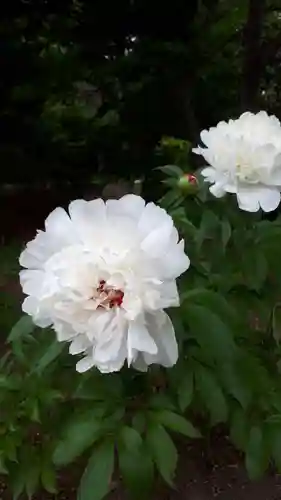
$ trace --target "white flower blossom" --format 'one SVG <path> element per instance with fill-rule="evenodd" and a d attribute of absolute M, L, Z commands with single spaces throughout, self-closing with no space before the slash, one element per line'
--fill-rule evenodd
<path fill-rule="evenodd" d="M 76 200 L 69 204 L 69 216 L 63 208 L 56 208 L 45 221 L 45 231 L 39 231 L 34 240 L 29 242 L 20 257 L 20 265 L 28 269 L 20 271 L 20 279 L 23 291 L 27 296 L 22 304 L 23 311 L 32 316 L 35 323 L 42 327 L 52 326 L 56 332 L 58 340 L 70 342 L 70 354 L 80 354 L 84 356 L 77 362 L 77 371 L 83 372 L 95 366 L 103 373 L 119 371 L 125 362 L 141 370 L 154 363 L 169 367 L 176 363 L 178 356 L 178 347 L 172 322 L 163 309 L 179 305 L 179 296 L 175 279 L 188 268 L 190 263 L 184 251 L 184 243 L 179 237 L 171 217 L 161 208 L 153 203 L 146 204 L 140 196 L 127 195 L 119 200 L 110 200 L 104 203 L 100 198 L 92 201 Z"/>
<path fill-rule="evenodd" d="M 202 174 L 207 182 L 211 183 L 210 192 L 217 197 L 221 197 L 228 193 L 236 194 L 239 207 L 244 211 L 255 212 L 261 209 L 266 212 L 274 211 L 280 203 L 281 179 L 281 128 L 280 121 L 274 116 L 269 116 L 264 110 L 256 114 L 248 112 L 244 113 L 236 120 L 230 120 L 226 122 L 220 122 L 217 126 L 201 132 L 201 139 L 205 147 L 199 147 L 193 150 L 197 155 L 202 155 L 210 166 L 203 169 Z"/>

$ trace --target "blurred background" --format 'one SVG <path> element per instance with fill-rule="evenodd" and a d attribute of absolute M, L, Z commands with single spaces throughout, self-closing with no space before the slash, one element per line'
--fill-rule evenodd
<path fill-rule="evenodd" d="M 101 186 L 118 182 L 117 191 L 110 189 L 105 196 L 115 196 L 128 190 L 133 179 L 146 178 L 147 197 L 153 197 L 156 187 L 152 173 L 153 168 L 165 161 L 158 146 L 164 135 L 196 143 L 201 129 L 215 124 L 220 120 L 239 115 L 244 110 L 264 109 L 281 117 L 281 6 L 279 0 L 175 0 L 171 2 L 140 0 L 9 0 L 1 11 L 0 34 L 0 101 L 0 200 L 2 241 L 40 226 L 50 210 L 76 196 L 92 197 L 101 193 Z"/>

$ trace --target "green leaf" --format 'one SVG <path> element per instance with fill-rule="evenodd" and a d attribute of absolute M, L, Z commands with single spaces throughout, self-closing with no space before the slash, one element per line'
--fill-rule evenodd
<path fill-rule="evenodd" d="M 244 377 L 241 373 L 239 357 L 236 362 L 231 362 L 221 363 L 218 368 L 221 378 L 222 382 L 227 392 L 235 398 L 241 405 L 245 409 L 248 407 L 252 399 L 252 392 L 250 388 L 245 381 Z"/>
<path fill-rule="evenodd" d="M 41 472 L 41 481 L 43 486 L 45 490 L 54 495 L 57 491 L 56 484 L 56 476 L 55 471 L 51 463 L 47 463 L 45 464 L 44 464 L 42 469 Z"/>
<path fill-rule="evenodd" d="M 227 219 L 223 219 L 221 222 L 221 226 L 222 240 L 223 248 L 225 249 L 231 237 L 231 232 L 232 232 L 230 223 L 229 222 Z"/>
<path fill-rule="evenodd" d="M 231 329 L 229 327 L 220 317 L 210 310 L 203 306 L 190 303 L 181 308 L 185 315 L 185 319 L 189 326 L 189 335 L 195 339 L 204 351 L 204 355 L 208 356 L 211 358 L 221 361 L 232 357 L 235 352 L 235 344 L 233 338 Z"/>
<path fill-rule="evenodd" d="M 153 413 L 153 417 L 161 424 L 176 432 L 180 433 L 188 437 L 195 438 L 200 437 L 200 432 L 195 428 L 191 422 L 187 420 L 183 417 L 173 412 L 163 410 L 165 411 L 160 411 L 154 414 Z"/>
<path fill-rule="evenodd" d="M 146 438 L 146 443 L 158 470 L 165 481 L 171 486 L 173 486 L 173 479 L 176 468 L 177 463 L 178 455 L 176 448 L 172 440 L 169 435 L 166 431 L 163 426 L 152 423 L 148 428 Z"/>
<path fill-rule="evenodd" d="M 172 410 L 176 409 L 175 405 L 171 398 L 168 394 L 159 393 L 155 393 L 149 400 L 149 407 L 155 409 L 168 409 Z"/>
<path fill-rule="evenodd" d="M 205 239 L 208 239 L 213 237 L 216 231 L 220 224 L 220 222 L 216 214 L 210 210 L 206 209 L 205 209 L 202 216 L 200 226 L 197 235 L 197 249 L 199 250 L 201 247 Z"/>
<path fill-rule="evenodd" d="M 182 379 L 178 388 L 178 397 L 179 407 L 182 412 L 184 412 L 189 405 L 191 404 L 193 396 L 194 388 L 194 378 L 193 373 L 192 371 L 188 371 L 183 374 L 183 375 Z"/>
<path fill-rule="evenodd" d="M 253 426 L 250 431 L 249 438 L 246 449 L 246 457 L 245 461 L 247 470 L 250 478 L 253 480 L 259 479 L 265 471 L 268 465 L 268 458 L 269 460 L 268 452 L 265 441 L 263 435 L 262 428 L 258 426 Z"/>
<path fill-rule="evenodd" d="M 31 499 L 36 492 L 39 484 L 40 476 L 40 470 L 39 466 L 38 457 L 37 458 L 37 462 L 30 462 L 28 467 L 26 467 L 25 478 L 25 487 L 28 498 Z"/>
<path fill-rule="evenodd" d="M 275 425 L 271 426 L 271 450 L 272 456 L 275 462 L 278 472 L 281 473 L 281 425 Z"/>
<path fill-rule="evenodd" d="M 277 344 L 279 344 L 281 339 L 281 303 L 277 303 L 274 307 L 272 313 L 272 333 L 275 340 Z"/>
<path fill-rule="evenodd" d="M 128 450 L 132 449 L 133 450 L 137 450 L 142 444 L 142 439 L 138 431 L 133 428 L 128 426 L 123 426 L 120 432 L 119 438 L 120 440 Z"/>
<path fill-rule="evenodd" d="M 181 177 L 183 174 L 184 173 L 181 168 L 175 165 L 164 165 L 166 166 L 157 167 L 157 169 L 161 171 L 165 174 L 172 177 Z"/>
<path fill-rule="evenodd" d="M 136 412 L 132 418 L 132 425 L 134 429 L 135 429 L 141 434 L 144 432 L 146 424 L 146 415 L 143 413 L 145 412 L 138 412 L 137 414 Z"/>
<path fill-rule="evenodd" d="M 10 374 L 12 375 L 0 375 L 0 389 L 17 390 L 21 387 L 22 382 L 22 378 L 19 376 L 15 374 Z"/>
<path fill-rule="evenodd" d="M 65 347 L 64 343 L 63 342 L 59 342 L 55 339 L 51 344 L 46 347 L 45 352 L 41 355 L 40 359 L 36 362 L 31 372 L 31 373 L 35 373 L 39 374 L 43 372 L 61 353 Z"/>
<path fill-rule="evenodd" d="M 22 493 L 23 493 L 25 485 L 25 477 L 22 469 L 21 467 L 17 474 L 13 475 L 11 478 L 11 485 L 13 496 L 13 500 L 17 500 Z"/>
<path fill-rule="evenodd" d="M 89 460 L 81 480 L 78 492 L 78 500 L 102 500 L 110 490 L 110 484 L 114 466 L 114 443 L 110 440 L 106 440 L 97 447 L 94 450 Z"/>
<path fill-rule="evenodd" d="M 202 288 L 194 288 L 189 290 L 181 295 L 181 301 L 184 307 L 185 300 L 188 303 L 192 303 L 203 306 L 210 310 L 218 316 L 220 317 L 220 319 L 228 325 L 237 325 L 238 319 L 236 310 L 231 306 L 224 296 L 219 293 L 213 291 L 208 289 Z"/>
<path fill-rule="evenodd" d="M 222 390 L 219 385 L 217 380 L 211 371 L 199 364 L 196 364 L 195 375 L 196 386 L 200 394 L 203 403 L 210 412 L 212 424 L 216 424 L 227 420 L 228 410 L 225 398 Z"/>
<path fill-rule="evenodd" d="M 0 455 L 0 474 L 8 474 L 8 471 L 5 464 L 4 458 Z"/>
<path fill-rule="evenodd" d="M 267 275 L 268 268 L 267 261 L 264 255 L 258 248 L 253 251 L 251 247 L 248 250 L 241 253 L 241 259 L 240 263 L 241 269 L 243 273 L 245 284 L 252 290 L 259 291 L 263 285 L 266 279 Z"/>
<path fill-rule="evenodd" d="M 151 487 L 153 479 L 153 463 L 148 451 L 145 447 L 139 433 L 127 427 L 123 427 L 118 443 L 118 454 L 120 471 L 126 486 L 132 493 L 134 498 L 143 498 L 145 490 L 146 494 Z"/>
<path fill-rule="evenodd" d="M 231 439 L 236 447 L 241 450 L 244 451 L 246 447 L 248 439 L 249 433 L 249 426 L 245 412 L 241 408 L 237 408 L 236 410 L 232 412 L 231 416 L 230 431 L 230 435 Z"/>
<path fill-rule="evenodd" d="M 30 334 L 34 331 L 36 327 L 33 322 L 31 317 L 27 315 L 23 315 L 20 319 L 14 326 L 11 331 L 8 337 L 7 341 L 9 342 L 13 342 L 21 338 L 27 337 Z"/>
<path fill-rule="evenodd" d="M 53 460 L 56 465 L 66 465 L 70 463 L 78 456 L 82 453 L 96 441 L 100 437 L 102 428 L 102 423 L 93 410 L 81 415 L 78 415 L 65 424 L 62 437 L 58 443 L 54 451 Z"/>

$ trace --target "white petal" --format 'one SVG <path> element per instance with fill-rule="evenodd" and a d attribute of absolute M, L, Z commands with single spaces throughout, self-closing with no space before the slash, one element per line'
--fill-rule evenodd
<path fill-rule="evenodd" d="M 239 208 L 242 210 L 250 212 L 256 212 L 258 211 L 260 207 L 258 199 L 254 190 L 245 188 L 239 188 L 237 192 L 237 197 Z"/>
<path fill-rule="evenodd" d="M 104 201 L 99 199 L 88 202 L 84 200 L 75 200 L 70 203 L 69 208 L 69 213 L 76 232 L 79 236 L 80 240 L 88 244 L 94 252 L 96 246 L 100 244 L 103 234 L 106 218 L 106 211 Z"/>
<path fill-rule="evenodd" d="M 59 248 L 58 243 L 54 238 L 50 238 L 44 231 L 39 231 L 34 239 L 27 243 L 26 247 L 21 254 L 19 260 L 21 266 L 28 268 L 36 269 L 41 268 L 45 261 Z"/>
<path fill-rule="evenodd" d="M 261 208 L 264 212 L 270 212 L 276 210 L 280 203 L 281 198 L 279 190 L 277 189 L 264 186 L 259 188 L 257 194 Z"/>
<path fill-rule="evenodd" d="M 169 280 L 178 278 L 182 274 L 188 269 L 190 265 L 190 261 L 189 257 L 185 254 L 184 249 L 184 240 L 182 240 L 176 245 L 172 245 L 168 247 L 167 251 L 163 256 L 162 254 L 155 264 L 155 269 L 157 269 L 157 272 L 160 279 Z"/>
<path fill-rule="evenodd" d="M 154 230 L 167 225 L 173 225 L 172 218 L 168 215 L 166 211 L 158 206 L 151 202 L 146 205 L 143 211 L 140 219 L 138 223 L 138 229 L 140 233 L 144 238 L 150 233 Z"/>
<path fill-rule="evenodd" d="M 117 200 L 107 200 L 106 205 L 108 215 L 113 215 L 115 216 L 119 215 L 124 216 L 128 216 L 134 219 L 138 219 L 140 218 L 145 206 L 145 202 L 143 198 L 139 196 L 132 194 L 128 194 Z"/>
<path fill-rule="evenodd" d="M 54 211 L 50 213 L 45 222 L 46 232 L 51 236 L 58 238 L 59 242 L 63 240 L 66 245 L 74 242 L 75 240 L 73 232 L 73 226 L 69 217 L 63 208 L 59 207 L 54 210 Z"/>
<path fill-rule="evenodd" d="M 88 355 L 79 361 L 78 362 L 76 365 L 76 371 L 80 373 L 83 373 L 87 371 L 95 366 L 94 361 L 92 356 Z"/>
<path fill-rule="evenodd" d="M 161 308 L 178 307 L 180 304 L 180 300 L 178 292 L 177 285 L 175 280 L 171 281 L 168 281 L 163 283 L 161 289 Z"/>
<path fill-rule="evenodd" d="M 226 192 L 223 186 L 219 183 L 216 183 L 211 186 L 210 186 L 209 190 L 215 197 L 219 198 L 223 197 L 226 193 Z"/>
<path fill-rule="evenodd" d="M 79 334 L 73 339 L 69 347 L 69 353 L 73 355 L 79 354 L 87 350 L 91 345 L 86 336 L 82 334 Z"/>
<path fill-rule="evenodd" d="M 215 182 L 217 178 L 217 174 L 216 170 L 212 167 L 206 167 L 201 171 L 201 175 L 206 178 L 206 180 L 210 182 L 211 183 Z"/>
<path fill-rule="evenodd" d="M 159 364 L 167 367 L 171 367 L 177 362 L 178 356 L 178 347 L 172 322 L 167 314 L 163 311 L 160 311 L 154 314 L 146 314 L 147 326 L 149 332 L 153 337 L 158 348 L 158 352 L 156 355 L 152 355 L 144 353 L 144 359 L 147 364 Z"/>
<path fill-rule="evenodd" d="M 156 229 L 152 230 L 146 237 L 141 244 L 141 249 L 152 257 L 156 257 L 162 254 L 165 250 L 169 244 L 172 233 L 173 226 L 172 221 L 168 220 L 165 224 Z"/>
<path fill-rule="evenodd" d="M 54 324 L 54 329 L 56 333 L 59 342 L 64 341 L 68 341 L 77 335 L 77 333 L 72 327 L 72 326 L 64 322 L 60 321 L 55 321 Z"/>
<path fill-rule="evenodd" d="M 42 271 L 38 270 L 25 270 L 20 272 L 20 281 L 23 291 L 24 294 L 30 295 L 39 296 L 44 278 L 44 274 Z"/>
<path fill-rule="evenodd" d="M 101 341 L 97 343 L 94 354 L 95 364 L 97 365 L 105 363 L 109 363 L 117 358 L 122 345 L 123 338 L 126 334 L 126 330 L 121 327 L 123 326 L 115 324 L 111 324 L 108 328 L 107 335 L 107 341 L 105 342 Z"/>
<path fill-rule="evenodd" d="M 200 136 L 201 140 L 205 146 L 208 146 L 210 134 L 208 130 L 203 130 L 202 132 L 201 130 Z"/>
<path fill-rule="evenodd" d="M 22 311 L 31 316 L 32 316 L 33 322 L 38 326 L 42 328 L 44 328 L 51 325 L 52 323 L 51 319 L 50 318 L 47 314 L 47 313 L 42 310 L 40 302 L 34 297 L 29 296 L 24 299 L 24 300 L 22 304 Z"/>
<path fill-rule="evenodd" d="M 140 321 L 136 320 L 129 323 L 127 344 L 128 354 L 127 356 L 128 360 L 128 365 L 130 365 L 135 358 L 138 351 L 145 353 L 152 354 L 150 355 L 157 354 L 158 350 L 155 342 L 148 331 L 144 323 Z"/>
<path fill-rule="evenodd" d="M 114 357 L 103 363 L 95 361 L 95 364 L 101 373 L 108 373 L 120 371 L 124 364 L 126 359 L 127 352 L 126 343 L 126 339 L 122 337 L 122 342 L 118 351 L 116 352 Z"/>
<path fill-rule="evenodd" d="M 97 199 L 89 201 L 86 201 L 82 199 L 78 199 L 80 200 L 75 200 L 70 203 L 69 208 L 69 213 L 72 221 L 76 224 L 84 223 L 86 218 L 87 223 L 97 223 L 95 222 L 103 223 L 105 222 L 106 214 L 106 209 L 104 201 L 101 199 Z"/>
<path fill-rule="evenodd" d="M 39 259 L 35 256 L 26 248 L 27 249 L 24 249 L 20 255 L 19 260 L 20 265 L 23 267 L 27 268 L 31 268 L 35 269 L 39 268 L 41 264 Z"/>
<path fill-rule="evenodd" d="M 148 365 L 146 364 L 142 354 L 140 353 L 139 353 L 136 358 L 132 363 L 133 368 L 134 368 L 137 370 L 142 372 L 146 372 L 148 369 Z"/>

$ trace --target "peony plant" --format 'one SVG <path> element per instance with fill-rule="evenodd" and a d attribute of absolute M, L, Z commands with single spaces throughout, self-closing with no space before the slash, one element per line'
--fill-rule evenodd
<path fill-rule="evenodd" d="M 252 479 L 260 477 L 271 463 L 281 471 L 281 381 L 280 321 L 281 269 L 280 265 L 281 223 L 278 213 L 267 220 L 267 213 L 275 211 L 280 203 L 281 179 L 281 126 L 277 118 L 262 113 L 245 113 L 238 119 L 220 123 L 215 127 L 201 133 L 202 144 L 193 151 L 202 156 L 208 164 L 195 172 L 189 166 L 189 145 L 183 141 L 165 138 L 158 149 L 164 155 L 168 149 L 170 164 L 160 168 L 164 176 L 164 189 L 158 205 L 132 193 L 117 200 L 72 201 L 67 211 L 59 207 L 49 215 L 42 230 L 27 244 L 20 257 L 20 280 L 25 298 L 22 307 L 25 314 L 13 328 L 7 339 L 8 350 L 1 360 L 0 394 L 1 402 L 0 465 L 2 473 L 8 473 L 15 498 L 25 491 L 29 497 L 42 486 L 53 494 L 56 490 L 56 471 L 72 463 L 83 465 L 78 500 L 100 500 L 110 492 L 113 477 L 121 479 L 133 498 L 153 496 L 153 477 L 159 474 L 168 485 L 173 486 L 177 462 L 177 449 L 173 439 L 173 433 L 180 433 L 185 440 L 199 438 L 208 428 L 223 423 L 233 442 L 244 454 L 248 473 Z"/>

